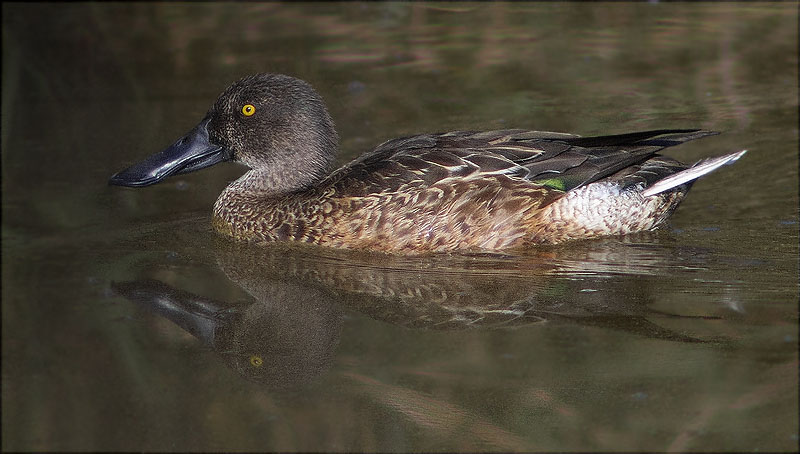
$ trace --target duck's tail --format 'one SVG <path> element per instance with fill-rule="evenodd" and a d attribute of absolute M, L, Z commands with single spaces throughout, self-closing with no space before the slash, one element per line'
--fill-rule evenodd
<path fill-rule="evenodd" d="M 702 159 L 689 168 L 669 176 L 658 181 L 646 189 L 641 194 L 645 197 L 652 196 L 668 190 L 685 183 L 692 181 L 717 169 L 723 166 L 732 164 L 745 154 L 748 150 L 743 150 L 739 152 L 713 158 Z"/>

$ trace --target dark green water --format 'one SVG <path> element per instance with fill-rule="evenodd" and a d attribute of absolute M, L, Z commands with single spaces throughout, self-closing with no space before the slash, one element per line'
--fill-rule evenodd
<path fill-rule="evenodd" d="M 798 41 L 796 4 L 477 4 L 473 3 L 305 4 L 3 4 L 2 92 L 2 450 L 507 451 L 667 450 L 788 451 L 798 447 Z M 661 128 L 700 127 L 724 132 L 669 151 L 686 162 L 748 148 L 745 158 L 698 182 L 666 228 L 657 232 L 539 249 L 521 256 L 401 258 L 303 248 L 256 248 L 232 244 L 211 232 L 210 211 L 217 194 L 243 170 L 231 164 L 172 179 L 151 188 L 133 190 L 106 186 L 109 175 L 173 142 L 200 119 L 222 89 L 241 76 L 263 71 L 287 73 L 311 82 L 325 98 L 340 134 L 342 163 L 390 137 L 456 129 L 532 128 L 589 135 Z"/>

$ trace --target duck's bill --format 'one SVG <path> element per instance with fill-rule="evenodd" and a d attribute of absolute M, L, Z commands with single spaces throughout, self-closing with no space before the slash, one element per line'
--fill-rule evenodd
<path fill-rule="evenodd" d="M 145 160 L 115 174 L 109 181 L 109 185 L 115 185 L 133 187 L 140 187 L 152 185 L 172 175 L 196 171 L 230 159 L 230 155 L 225 148 L 210 142 L 207 127 L 210 118 L 206 118 L 183 137 L 166 149 L 149 157 Z"/>

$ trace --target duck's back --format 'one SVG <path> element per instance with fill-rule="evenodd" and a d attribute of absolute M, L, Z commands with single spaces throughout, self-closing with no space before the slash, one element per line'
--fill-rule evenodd
<path fill-rule="evenodd" d="M 529 245 L 650 229 L 665 219 L 689 189 L 686 183 L 653 197 L 642 197 L 641 191 L 653 183 L 686 168 L 682 163 L 654 154 L 663 148 L 715 133 L 704 131 L 665 130 L 622 135 L 584 138 L 567 134 L 518 130 L 456 132 L 422 135 L 390 140 L 333 173 L 306 196 L 267 201 L 255 212 L 270 213 L 268 225 L 249 230 L 247 239 L 304 241 L 328 246 L 410 253 L 463 250 L 493 251 Z"/>
<path fill-rule="evenodd" d="M 657 130 L 618 135 L 585 137 L 569 134 L 515 129 L 477 132 L 465 131 L 420 135 L 389 140 L 340 169 L 345 174 L 364 180 L 365 173 L 377 184 L 371 190 L 380 192 L 381 188 L 394 187 L 417 179 L 422 174 L 427 182 L 436 182 L 451 177 L 461 178 L 491 175 L 504 175 L 532 182 L 545 183 L 566 191 L 596 181 L 624 168 L 643 162 L 662 149 L 718 133 L 700 130 Z M 338 173 L 331 176 L 338 179 Z"/>

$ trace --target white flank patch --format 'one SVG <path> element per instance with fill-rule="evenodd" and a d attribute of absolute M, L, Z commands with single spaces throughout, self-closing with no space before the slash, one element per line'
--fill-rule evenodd
<path fill-rule="evenodd" d="M 642 192 L 641 195 L 645 197 L 652 196 L 673 188 L 687 182 L 691 181 L 709 173 L 723 166 L 731 164 L 735 162 L 745 154 L 748 150 L 744 150 L 735 153 L 714 158 L 710 158 L 699 161 L 690 168 L 682 171 L 660 180 Z"/>

